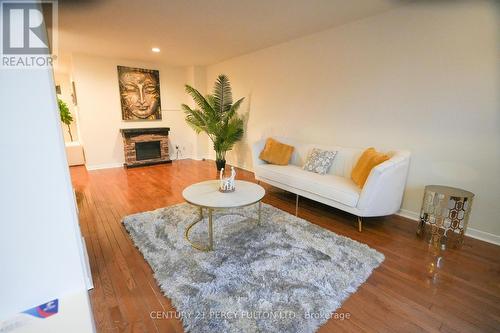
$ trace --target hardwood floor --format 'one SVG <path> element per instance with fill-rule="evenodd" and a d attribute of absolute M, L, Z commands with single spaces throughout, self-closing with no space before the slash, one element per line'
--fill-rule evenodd
<path fill-rule="evenodd" d="M 365 243 L 386 255 L 384 262 L 358 290 L 336 312 L 350 315 L 349 319 L 340 320 L 330 319 L 318 332 L 366 331 L 401 332 L 438 331 L 449 332 L 500 332 L 500 247 L 469 238 L 460 250 L 447 249 L 440 260 L 440 267 L 432 266 L 435 258 L 427 243 L 415 236 L 416 223 L 398 216 L 365 219 L 363 233 L 357 231 L 354 216 L 306 199 L 301 199 L 298 216 L 337 233 Z M 184 201 L 181 194 L 183 188 L 192 183 L 217 177 L 213 161 L 180 160 L 169 164 L 130 169 L 117 168 L 87 172 L 85 167 L 72 167 L 71 172 L 79 209 L 81 229 L 86 241 L 95 287 L 90 294 L 96 325 L 98 332 L 183 332 L 182 322 L 176 318 L 152 319 L 150 312 L 175 310 L 156 284 L 149 266 L 135 247 L 121 223 L 123 217 L 130 214 L 159 208 Z M 295 207 L 295 196 L 264 184 L 267 193 L 263 201 L 293 214 Z M 238 169 L 238 179 L 254 180 L 252 173 Z"/>

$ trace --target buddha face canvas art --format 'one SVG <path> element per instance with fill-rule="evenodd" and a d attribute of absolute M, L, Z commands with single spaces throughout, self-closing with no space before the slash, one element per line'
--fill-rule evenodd
<path fill-rule="evenodd" d="M 161 119 L 160 86 L 158 70 L 151 70 L 118 66 L 118 73 L 121 102 L 122 116 L 122 120 L 157 120 Z"/>

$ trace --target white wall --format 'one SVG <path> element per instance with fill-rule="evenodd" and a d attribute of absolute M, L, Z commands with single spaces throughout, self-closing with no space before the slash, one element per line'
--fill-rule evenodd
<path fill-rule="evenodd" d="M 80 133 L 85 152 L 87 168 L 91 169 L 123 165 L 124 157 L 122 138 L 119 129 L 124 128 L 153 127 L 170 127 L 170 155 L 173 160 L 176 156 L 174 146 L 178 144 L 181 148 L 182 157 L 194 157 L 196 153 L 196 137 L 194 131 L 185 124 L 184 113 L 180 111 L 180 104 L 189 102 L 184 91 L 184 85 L 189 80 L 187 68 L 166 66 L 156 63 L 150 63 L 118 59 L 114 59 L 78 54 L 74 54 L 72 58 L 72 75 L 75 82 L 77 96 Z M 121 110 L 117 71 L 118 65 L 159 70 L 160 80 L 162 115 L 162 120 L 154 121 L 123 121 L 121 117 Z"/>
<path fill-rule="evenodd" d="M 206 95 L 208 92 L 206 83 L 206 67 L 200 66 L 192 66 L 188 68 L 188 84 L 198 90 L 201 94 Z M 202 133 L 197 134 L 195 144 L 196 151 L 196 155 L 197 159 L 210 158 L 210 152 L 211 142 L 208 137 L 205 133 L 201 132 Z M 192 108 L 199 108 L 196 104 L 191 97 L 188 97 L 188 105 Z"/>
<path fill-rule="evenodd" d="M 70 316 L 78 303 L 78 315 L 74 317 L 74 332 L 91 332 L 93 327 L 84 276 L 81 240 L 72 188 L 66 160 L 55 94 L 55 85 L 51 69 L 9 69 L 0 71 L 0 153 L 3 159 L 0 168 L 0 320 L 27 309 L 57 298 L 66 300 L 71 295 L 80 294 L 71 302 L 61 301 L 57 322 L 64 317 Z"/>
<path fill-rule="evenodd" d="M 418 2 L 384 13 L 207 67 L 207 81 L 210 86 L 217 75 L 223 73 L 228 74 L 234 89 L 234 97 L 246 96 L 247 100 L 242 109 L 249 112 L 247 137 L 229 156 L 230 162 L 251 170 L 250 144 L 257 139 L 271 135 L 284 135 L 308 142 L 329 142 L 339 145 L 357 147 L 375 146 L 382 149 L 405 148 L 413 152 L 410 172 L 402 209 L 416 214 L 420 209 L 424 184 L 445 184 L 464 188 L 474 192 L 476 196 L 470 221 L 471 231 L 478 237 L 500 237 L 500 183 L 498 175 L 500 168 L 500 133 L 499 98 L 498 18 L 492 2 L 441 2 Z"/>

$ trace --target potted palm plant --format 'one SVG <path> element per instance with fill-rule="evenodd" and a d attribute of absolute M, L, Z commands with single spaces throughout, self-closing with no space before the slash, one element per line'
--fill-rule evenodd
<path fill-rule="evenodd" d="M 185 121 L 198 133 L 205 132 L 212 142 L 216 155 L 216 165 L 218 171 L 225 167 L 226 159 L 226 153 L 232 149 L 235 143 L 241 140 L 244 132 L 243 127 L 243 119 L 236 114 L 244 98 L 242 98 L 233 103 L 231 87 L 227 75 L 219 75 L 214 85 L 213 93 L 204 96 L 196 89 L 188 85 L 185 86 L 186 91 L 193 99 L 197 107 L 193 109 L 186 104 L 182 104 L 182 108 L 186 115 Z"/>

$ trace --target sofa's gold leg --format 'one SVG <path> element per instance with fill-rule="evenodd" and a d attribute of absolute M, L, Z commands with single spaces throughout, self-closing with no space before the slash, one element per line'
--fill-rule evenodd
<path fill-rule="evenodd" d="M 357 218 L 358 224 L 358 231 L 361 232 L 362 232 L 362 217 L 358 216 Z"/>
<path fill-rule="evenodd" d="M 296 198 L 295 216 L 298 216 L 298 208 L 299 200 L 299 196 L 297 193 Z"/>

